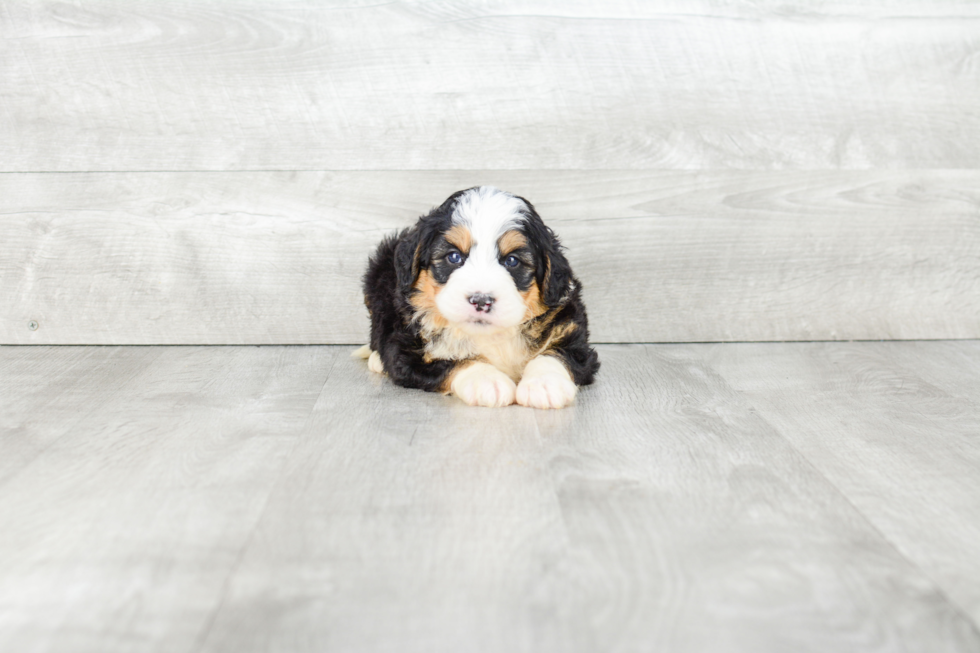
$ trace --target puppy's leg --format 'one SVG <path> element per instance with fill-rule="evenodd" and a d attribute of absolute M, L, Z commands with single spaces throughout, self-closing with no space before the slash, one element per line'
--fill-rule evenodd
<path fill-rule="evenodd" d="M 513 404 L 515 399 L 516 385 L 508 376 L 490 364 L 476 361 L 468 364 L 460 364 L 452 374 L 449 384 L 449 390 L 467 404 L 473 406 L 498 407 L 507 406 Z"/>
<path fill-rule="evenodd" d="M 385 372 L 381 357 L 379 353 L 375 351 L 372 351 L 368 359 L 368 368 L 373 372 L 380 374 L 384 374 Z"/>
<path fill-rule="evenodd" d="M 540 409 L 559 408 L 565 407 L 573 402 L 577 391 L 577 387 L 564 364 L 556 356 L 546 355 L 539 355 L 530 361 L 526 366 L 521 380 L 516 390 L 516 401 L 521 405 Z"/>
<path fill-rule="evenodd" d="M 386 373 L 379 353 L 371 349 L 369 345 L 364 345 L 356 350 L 350 355 L 354 358 L 367 359 L 368 367 L 370 371 L 380 374 Z"/>

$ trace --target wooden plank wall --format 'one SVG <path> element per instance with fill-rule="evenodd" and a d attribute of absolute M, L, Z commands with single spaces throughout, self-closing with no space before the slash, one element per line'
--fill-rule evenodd
<path fill-rule="evenodd" d="M 455 189 L 488 182 L 529 197 L 563 238 L 586 289 L 595 340 L 603 342 L 935 338 L 980 338 L 980 4 L 968 0 L 727 2 L 718 1 L 342 2 L 231 0 L 215 3 L 102 0 L 57 3 L 0 0 L 0 343 L 363 343 L 367 324 L 357 286 L 367 255 L 384 232 L 406 225 Z"/>

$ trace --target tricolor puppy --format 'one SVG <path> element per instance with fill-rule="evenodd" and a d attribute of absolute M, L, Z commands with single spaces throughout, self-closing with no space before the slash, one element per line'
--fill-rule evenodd
<path fill-rule="evenodd" d="M 561 408 L 573 402 L 578 385 L 590 385 L 599 366 L 598 356 L 588 343 L 587 314 L 580 297 L 580 285 L 574 277 L 557 239 L 528 201 L 488 186 L 459 191 L 419 220 L 415 226 L 384 239 L 370 261 L 364 279 L 365 302 L 371 315 L 371 343 L 355 353 L 368 359 L 370 370 L 388 374 L 395 383 L 407 387 L 453 394 L 472 406 L 505 406 L 514 403 L 539 408 Z"/>

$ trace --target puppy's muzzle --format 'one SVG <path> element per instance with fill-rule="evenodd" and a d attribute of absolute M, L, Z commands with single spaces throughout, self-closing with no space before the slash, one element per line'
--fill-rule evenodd
<path fill-rule="evenodd" d="M 469 296 L 468 299 L 469 303 L 474 306 L 477 312 L 481 312 L 490 313 L 494 299 L 492 296 L 482 293 L 476 293 Z"/>

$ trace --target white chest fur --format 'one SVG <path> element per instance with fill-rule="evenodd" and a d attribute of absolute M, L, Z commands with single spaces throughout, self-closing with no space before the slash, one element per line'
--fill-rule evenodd
<path fill-rule="evenodd" d="M 482 357 L 495 367 L 509 376 L 516 382 L 520 379 L 529 358 L 529 353 L 526 340 L 518 327 L 488 334 L 468 333 L 456 328 L 451 327 L 442 330 L 432 336 L 426 347 L 426 352 L 431 358 L 440 359 L 463 360 L 478 357 Z"/>

